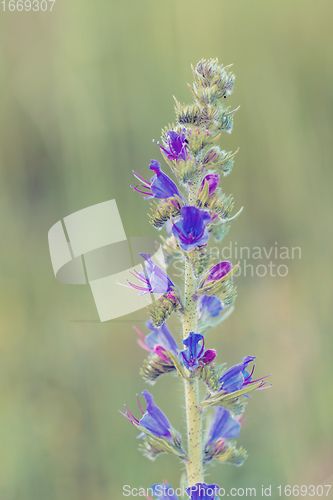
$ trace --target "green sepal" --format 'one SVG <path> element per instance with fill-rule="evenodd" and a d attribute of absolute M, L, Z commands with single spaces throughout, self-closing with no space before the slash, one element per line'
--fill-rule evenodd
<path fill-rule="evenodd" d="M 183 184 L 187 184 L 190 180 L 200 168 L 195 161 L 193 157 L 190 157 L 185 161 L 181 159 L 177 160 L 171 160 L 165 155 L 164 151 L 161 150 L 162 155 L 167 164 L 169 165 L 172 171 L 179 181 L 183 183 Z"/>
<path fill-rule="evenodd" d="M 209 198 L 209 185 L 206 179 L 203 186 L 204 187 L 200 187 L 197 197 L 197 199 L 196 204 L 198 208 L 202 208 L 206 206 Z"/>
<path fill-rule="evenodd" d="M 152 303 L 153 304 L 147 308 L 151 317 L 152 322 L 155 328 L 160 328 L 163 324 L 171 315 L 174 312 L 181 309 L 182 307 L 180 302 L 178 296 L 169 293 L 164 295 Z"/>
<path fill-rule="evenodd" d="M 229 229 L 229 223 L 238 217 L 243 211 L 243 206 L 235 215 L 231 216 L 230 215 L 234 204 L 232 196 L 224 196 L 224 200 L 222 197 L 221 199 L 217 198 L 212 201 L 211 207 L 208 207 L 210 211 L 221 214 L 212 222 L 208 226 L 208 230 L 211 236 L 213 236 L 216 241 L 221 241 L 226 234 L 228 233 Z"/>
<path fill-rule="evenodd" d="M 189 125 L 205 128 L 212 132 L 225 131 L 231 134 L 233 123 L 233 115 L 238 109 L 230 110 L 225 108 L 219 102 L 213 106 L 206 107 L 199 104 L 181 105 L 176 99 L 176 104 L 175 109 L 177 120 L 180 125 L 188 126 Z"/>
<path fill-rule="evenodd" d="M 231 217 L 231 213 L 233 209 L 234 205 L 234 200 L 232 195 L 224 195 L 218 187 L 215 192 L 209 195 L 209 186 L 207 181 L 205 179 L 204 185 L 198 192 L 196 204 L 199 209 L 208 209 L 212 213 L 217 215 L 218 217 L 207 226 L 209 231 L 211 231 L 213 227 L 220 223 L 224 224 L 232 220 L 241 213 L 242 209 L 238 212 L 235 216 Z"/>
<path fill-rule="evenodd" d="M 221 457 L 217 457 L 218 462 L 221 463 L 221 462 L 226 463 L 237 466 L 242 466 L 245 461 L 248 457 L 248 454 L 246 450 L 242 447 L 238 449 L 236 448 L 231 448 L 227 454 L 223 456 L 223 454 Z"/>
<path fill-rule="evenodd" d="M 212 236 L 215 240 L 219 242 L 227 235 L 230 228 L 230 224 L 225 223 L 225 222 L 218 218 L 214 220 L 214 222 L 209 225 L 209 230 L 210 236 Z"/>
<path fill-rule="evenodd" d="M 147 382 L 152 385 L 154 385 L 157 378 L 161 375 L 165 373 L 169 373 L 176 370 L 176 368 L 172 360 L 170 360 L 167 362 L 160 357 L 156 354 L 152 354 L 147 358 L 145 359 L 141 368 L 140 369 L 139 373 L 143 378 Z"/>
<path fill-rule="evenodd" d="M 145 434 L 145 436 L 141 438 L 142 440 L 139 447 L 145 456 L 151 460 L 155 460 L 156 456 L 162 453 L 168 453 L 176 455 L 179 459 L 185 460 L 187 456 L 185 452 L 181 447 L 181 442 L 180 435 L 173 430 L 170 429 L 170 434 L 171 432 L 173 438 L 173 442 L 165 438 L 159 438 L 155 436 L 148 430 L 140 426 L 135 423 L 133 423 L 137 429 Z"/>
<path fill-rule="evenodd" d="M 207 60 L 203 59 L 198 62 L 194 69 L 192 65 L 192 70 L 195 82 L 194 83 L 194 89 L 198 94 L 197 98 L 208 105 L 210 101 L 205 101 L 206 94 L 202 92 L 204 90 L 208 88 L 214 89 L 214 95 L 215 99 L 220 99 L 232 93 L 234 84 L 235 76 L 233 73 L 227 71 L 232 65 L 227 66 L 219 65 L 217 58 L 212 58 Z"/>
<path fill-rule="evenodd" d="M 205 451 L 203 459 L 204 463 L 211 461 L 219 463 L 226 463 L 231 464 L 237 466 L 241 466 L 244 462 L 248 456 L 247 451 L 243 448 L 237 448 L 231 444 L 233 440 L 227 440 L 221 450 L 214 442 Z"/>
<path fill-rule="evenodd" d="M 209 364 L 211 365 L 199 366 L 196 371 L 198 378 L 203 381 L 211 393 L 217 392 L 220 386 L 219 379 L 224 368 L 225 364 L 220 365 L 217 369 L 213 364 Z"/>
<path fill-rule="evenodd" d="M 181 126 L 193 125 L 191 126 L 203 127 L 210 122 L 207 109 L 199 104 L 192 104 L 188 105 L 184 104 L 180 104 L 175 98 L 176 103 L 175 108 L 176 117 L 178 122 Z"/>
<path fill-rule="evenodd" d="M 186 161 L 182 160 L 178 160 L 177 163 L 178 173 L 177 175 L 180 180 L 183 184 L 188 184 L 188 183 L 193 177 L 195 175 L 199 168 L 197 164 L 192 157 L 186 160 Z"/>
<path fill-rule="evenodd" d="M 221 106 L 220 112 L 217 121 L 216 126 L 217 130 L 220 130 L 225 131 L 230 134 L 232 132 L 233 124 L 233 117 L 234 113 L 239 109 L 237 108 L 235 109 L 230 111 L 225 109 Z"/>
<path fill-rule="evenodd" d="M 173 362 L 175 368 L 176 368 L 178 376 L 180 376 L 187 380 L 189 383 L 190 381 L 190 380 L 187 375 L 184 369 L 184 368 L 177 357 L 170 351 L 166 352 Z"/>
<path fill-rule="evenodd" d="M 203 158 L 202 157 L 201 151 L 204 150 L 203 148 L 210 146 L 220 137 L 220 133 L 217 137 L 216 134 L 207 134 L 207 130 L 197 127 L 186 126 L 187 132 L 188 149 L 195 157 L 197 154 L 199 159 Z M 202 168 L 202 163 L 200 160 L 200 168 Z"/>
<path fill-rule="evenodd" d="M 206 148 L 202 151 L 201 158 L 202 158 L 201 165 L 205 170 L 209 170 L 220 174 L 227 175 L 231 172 L 234 162 L 234 156 L 238 153 L 239 149 L 233 152 L 229 152 L 222 150 L 217 146 Z"/>
<path fill-rule="evenodd" d="M 217 195 L 209 199 L 206 205 L 208 209 L 218 215 L 220 219 L 227 223 L 230 219 L 231 213 L 233 209 L 234 205 L 234 200 L 232 195 L 227 195 L 219 193 Z"/>
<path fill-rule="evenodd" d="M 217 95 L 219 91 L 218 87 L 216 85 L 204 88 L 200 88 L 195 85 L 195 83 L 192 87 L 189 83 L 188 86 L 190 89 L 196 101 L 200 103 L 203 106 L 208 106 L 213 105 L 218 98 Z"/>
<path fill-rule="evenodd" d="M 230 281 L 229 282 L 225 284 L 223 288 L 218 292 L 216 294 L 223 302 L 225 306 L 228 306 L 233 305 L 237 297 L 237 289 L 235 285 Z"/>
<path fill-rule="evenodd" d="M 223 391 L 218 392 L 209 394 L 201 403 L 201 407 L 204 408 L 211 406 L 223 406 L 236 415 L 242 414 L 247 403 L 247 399 L 243 396 L 257 389 L 260 385 L 261 381 L 258 382 L 250 383 L 244 388 L 231 393 L 227 393 Z"/>
<path fill-rule="evenodd" d="M 170 218 L 180 215 L 181 203 L 182 203 L 181 199 L 177 196 L 174 197 L 160 200 L 159 202 L 151 202 L 150 205 L 151 212 L 152 213 L 148 214 L 149 218 L 149 222 L 157 229 L 161 229 Z"/>

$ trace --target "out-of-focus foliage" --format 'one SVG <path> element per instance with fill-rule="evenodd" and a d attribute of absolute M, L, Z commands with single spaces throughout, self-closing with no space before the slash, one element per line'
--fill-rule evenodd
<path fill-rule="evenodd" d="M 332 335 L 332 137 L 333 119 L 332 2 L 304 0 L 286 1 L 235 0 L 99 1 L 57 0 L 52 13 L 0 12 L 0 203 L 1 237 L 0 436 L 1 449 L 0 497 L 7 500 L 94 500 L 122 498 L 122 485 L 147 486 L 165 479 L 176 486 L 180 476 L 171 457 L 162 457 L 152 464 L 144 460 L 134 446 L 136 432 L 116 411 L 126 402 L 133 407 L 136 394 L 146 388 L 138 373 L 144 355 L 137 345 L 132 323 L 144 329 L 145 311 L 101 325 L 88 287 L 62 285 L 54 279 L 48 253 L 47 230 L 60 218 L 95 203 L 115 198 L 128 236 L 155 235 L 146 215 L 148 204 L 128 186 L 133 183 L 132 168 L 146 176 L 150 158 L 160 159 L 159 149 L 151 140 L 158 140 L 162 126 L 174 120 L 173 93 L 181 103 L 192 98 L 184 82 L 193 82 L 190 66 L 202 58 L 218 57 L 221 64 L 234 63 L 235 89 L 229 105 L 242 105 L 235 117 L 233 135 L 223 134 L 221 148 L 233 151 L 240 145 L 232 177 L 224 178 L 225 191 L 234 193 L 236 210 L 244 205 L 245 209 L 222 243 L 228 247 L 273 247 L 272 256 L 261 260 L 232 254 L 233 263 L 244 262 L 242 276 L 237 279 L 238 297 L 234 314 L 206 337 L 206 347 L 216 347 L 230 367 L 244 355 L 258 355 L 257 375 L 274 373 L 273 388 L 251 400 L 247 412 L 250 418 L 242 430 L 240 441 L 250 455 L 242 469 L 226 467 L 213 469 L 208 480 L 227 487 L 258 487 L 268 484 L 315 484 L 332 482 Z M 176 380 L 162 380 L 152 391 L 158 404 L 172 422 L 181 420 L 183 397 Z M 251 277 L 251 266 L 272 262 L 289 266 L 286 277 Z M 275 259 L 275 247 L 301 247 L 301 259 Z M 176 336 L 180 331 L 180 324 L 172 324 Z"/>

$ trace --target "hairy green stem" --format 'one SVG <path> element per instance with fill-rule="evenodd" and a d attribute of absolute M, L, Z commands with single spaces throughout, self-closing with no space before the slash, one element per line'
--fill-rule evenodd
<path fill-rule="evenodd" d="M 201 412 L 199 398 L 198 383 L 198 379 L 189 372 L 190 381 L 184 380 L 185 386 L 185 398 L 188 442 L 188 460 L 186 465 L 188 486 L 191 486 L 199 482 L 203 482 L 202 439 L 201 424 Z M 186 258 L 185 265 L 185 305 L 183 315 L 183 338 L 186 339 L 189 335 L 191 331 L 196 332 L 197 328 L 197 307 L 195 299 L 193 297 L 196 290 L 196 280 L 193 274 L 191 264 L 188 258 Z M 197 195 L 198 187 L 200 178 L 199 177 L 190 184 L 188 204 L 194 206 Z"/>

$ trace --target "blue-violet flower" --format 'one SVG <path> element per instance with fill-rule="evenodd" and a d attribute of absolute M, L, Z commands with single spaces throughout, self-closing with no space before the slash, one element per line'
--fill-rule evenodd
<path fill-rule="evenodd" d="M 134 176 L 142 183 L 136 186 L 131 186 L 134 190 L 141 193 L 146 195 L 144 199 L 156 198 L 161 199 L 166 199 L 171 197 L 175 195 L 181 196 L 177 187 L 175 183 L 161 170 L 161 166 L 159 162 L 155 160 L 151 160 L 149 168 L 155 172 L 155 174 L 150 180 L 150 182 L 144 179 L 141 175 L 134 171 L 133 170 Z"/>
<path fill-rule="evenodd" d="M 175 290 L 175 286 L 165 271 L 155 264 L 151 258 L 151 255 L 142 253 L 141 256 L 145 259 L 145 263 L 146 271 L 139 272 L 135 270 L 136 271 L 130 273 L 141 282 L 143 286 L 137 285 L 132 283 L 126 279 L 129 285 L 118 283 L 124 286 L 130 287 L 141 291 L 140 296 L 148 293 L 152 293 L 163 294 Z"/>
<path fill-rule="evenodd" d="M 207 296 L 209 295 L 201 295 L 198 300 L 199 310 L 200 315 L 202 316 L 217 317 L 223 311 L 224 307 L 222 300 L 218 297 L 213 295 Z"/>
<path fill-rule="evenodd" d="M 143 415 L 139 421 L 131 412 L 126 405 L 126 413 L 120 412 L 133 424 L 137 425 L 146 429 L 152 433 L 155 436 L 159 438 L 166 438 L 172 441 L 172 435 L 170 431 L 171 425 L 167 418 L 160 408 L 156 406 L 153 400 L 153 396 L 147 390 L 143 390 L 142 394 L 146 402 L 146 411 L 144 412 L 141 406 L 140 401 L 138 397 L 138 405 L 140 410 Z M 140 438 L 146 434 L 142 433 L 137 437 Z"/>
<path fill-rule="evenodd" d="M 257 358 L 250 356 L 246 356 L 240 364 L 235 365 L 224 372 L 218 381 L 221 385 L 220 389 L 228 393 L 234 392 L 246 387 L 250 383 L 262 381 L 258 389 L 262 388 L 266 383 L 263 379 L 267 378 L 268 376 L 263 377 L 253 381 L 252 377 L 254 370 L 255 366 L 254 364 L 250 373 L 247 369 L 248 364 L 255 360 Z"/>
<path fill-rule="evenodd" d="M 208 485 L 205 483 L 196 483 L 195 485 L 190 487 L 185 490 L 188 495 L 190 495 L 190 499 L 193 500 L 215 500 L 217 493 L 218 495 L 219 489 L 218 485 L 214 484 Z"/>
<path fill-rule="evenodd" d="M 216 356 L 216 350 L 208 350 L 204 351 L 204 337 L 199 334 L 195 334 L 194 332 L 190 332 L 189 336 L 182 342 L 187 348 L 180 352 L 179 357 L 180 361 L 185 365 L 187 369 L 191 371 L 195 369 L 200 365 L 208 364 L 214 360 Z M 200 341 L 203 341 L 202 345 L 199 344 Z"/>
<path fill-rule="evenodd" d="M 233 418 L 229 410 L 221 406 L 214 409 L 214 416 L 212 422 L 210 426 L 207 440 L 206 447 L 210 446 L 214 441 L 221 441 L 222 448 L 225 439 L 233 439 L 238 437 L 242 425 L 240 422 L 241 416 L 237 419 Z"/>
<path fill-rule="evenodd" d="M 151 352 L 154 352 L 161 358 L 165 361 L 168 361 L 167 352 L 169 351 L 173 352 L 178 357 L 179 350 L 178 346 L 174 338 L 168 328 L 166 322 L 159 328 L 155 328 L 151 320 L 145 322 L 148 329 L 152 330 L 150 334 L 144 335 L 139 329 L 135 328 L 136 331 L 141 338 L 142 339 L 138 339 L 138 344 L 143 348 Z"/>
<path fill-rule="evenodd" d="M 163 150 L 166 155 L 168 159 L 176 161 L 180 159 L 186 161 L 188 156 L 187 151 L 187 140 L 185 134 L 185 128 L 183 131 L 178 134 L 177 132 L 169 130 L 166 135 L 166 141 L 164 141 L 168 144 L 164 147 L 158 143 L 159 147 Z"/>
<path fill-rule="evenodd" d="M 217 188 L 219 184 L 220 178 L 219 174 L 209 174 L 205 176 L 202 182 L 201 187 L 199 191 L 199 193 L 201 192 L 206 182 L 208 183 L 209 192 L 209 196 L 210 196 L 214 193 Z"/>
<path fill-rule="evenodd" d="M 209 239 L 209 234 L 206 225 L 211 221 L 211 217 L 207 211 L 199 209 L 193 206 L 181 207 L 181 217 L 177 217 L 173 220 L 171 225 L 167 222 L 166 229 L 177 238 L 180 247 L 185 251 L 189 251 L 199 246 L 206 245 Z"/>
<path fill-rule="evenodd" d="M 150 488 L 152 491 L 153 496 L 156 497 L 156 500 L 179 500 L 177 495 L 175 493 L 174 489 L 167 483 L 159 483 L 152 485 Z"/>

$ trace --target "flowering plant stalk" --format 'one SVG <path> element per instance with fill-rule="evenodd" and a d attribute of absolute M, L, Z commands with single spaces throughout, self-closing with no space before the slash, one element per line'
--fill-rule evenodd
<path fill-rule="evenodd" d="M 145 389 L 142 394 L 147 405 L 144 410 L 138 397 L 138 404 L 141 418 L 137 418 L 127 407 L 123 414 L 139 431 L 140 447 L 145 455 L 153 460 L 162 453 L 173 453 L 186 465 L 186 494 L 192 499 L 216 499 L 217 485 L 207 485 L 204 481 L 205 468 L 214 462 L 241 465 L 247 457 L 246 450 L 236 447 L 235 441 L 244 423 L 243 414 L 251 392 L 267 387 L 265 377 L 254 379 L 254 356 L 245 356 L 240 363 L 226 370 L 225 364 L 216 364 L 216 353 L 214 349 L 206 349 L 205 335 L 212 327 L 220 324 L 233 310 L 236 292 L 232 277 L 238 266 L 227 261 L 214 263 L 208 245 L 210 240 L 221 241 L 228 231 L 230 223 L 241 211 L 232 216 L 233 197 L 225 194 L 219 186 L 220 178 L 230 173 L 236 152 L 223 151 L 217 144 L 222 132 L 231 132 L 235 110 L 224 107 L 223 100 L 233 92 L 234 76 L 228 68 L 218 65 L 217 59 L 200 60 L 193 71 L 194 83 L 190 88 L 195 102 L 189 105 L 181 104 L 175 99 L 176 123 L 168 126 L 162 131 L 161 143 L 156 143 L 175 180 L 163 172 L 159 161 L 151 160 L 150 169 L 155 173 L 149 181 L 134 171 L 138 184 L 131 187 L 151 201 L 150 223 L 161 232 L 164 228 L 169 236 L 160 238 L 167 266 L 177 259 L 183 261 L 184 281 L 176 286 L 166 272 L 156 264 L 150 254 L 141 254 L 145 262 L 145 272 L 134 272 L 127 285 L 143 294 L 152 293 L 160 295 L 149 309 L 150 319 L 146 324 L 149 333 L 144 333 L 137 329 L 139 345 L 149 352 L 140 372 L 146 382 L 153 384 L 164 374 L 174 372 L 184 382 L 187 431 L 187 445 L 184 445 L 180 433 L 175 430 L 162 410 L 154 403 L 153 396 Z M 183 328 L 182 348 L 168 329 L 166 321 L 173 313 L 180 314 Z M 170 486 L 157 483 L 151 487 L 151 495 L 157 498 L 174 500 L 178 498 Z M 203 440 L 202 433 L 203 413 L 211 409 L 215 410 Z M 206 396 L 200 401 L 199 382 L 206 386 Z"/>

